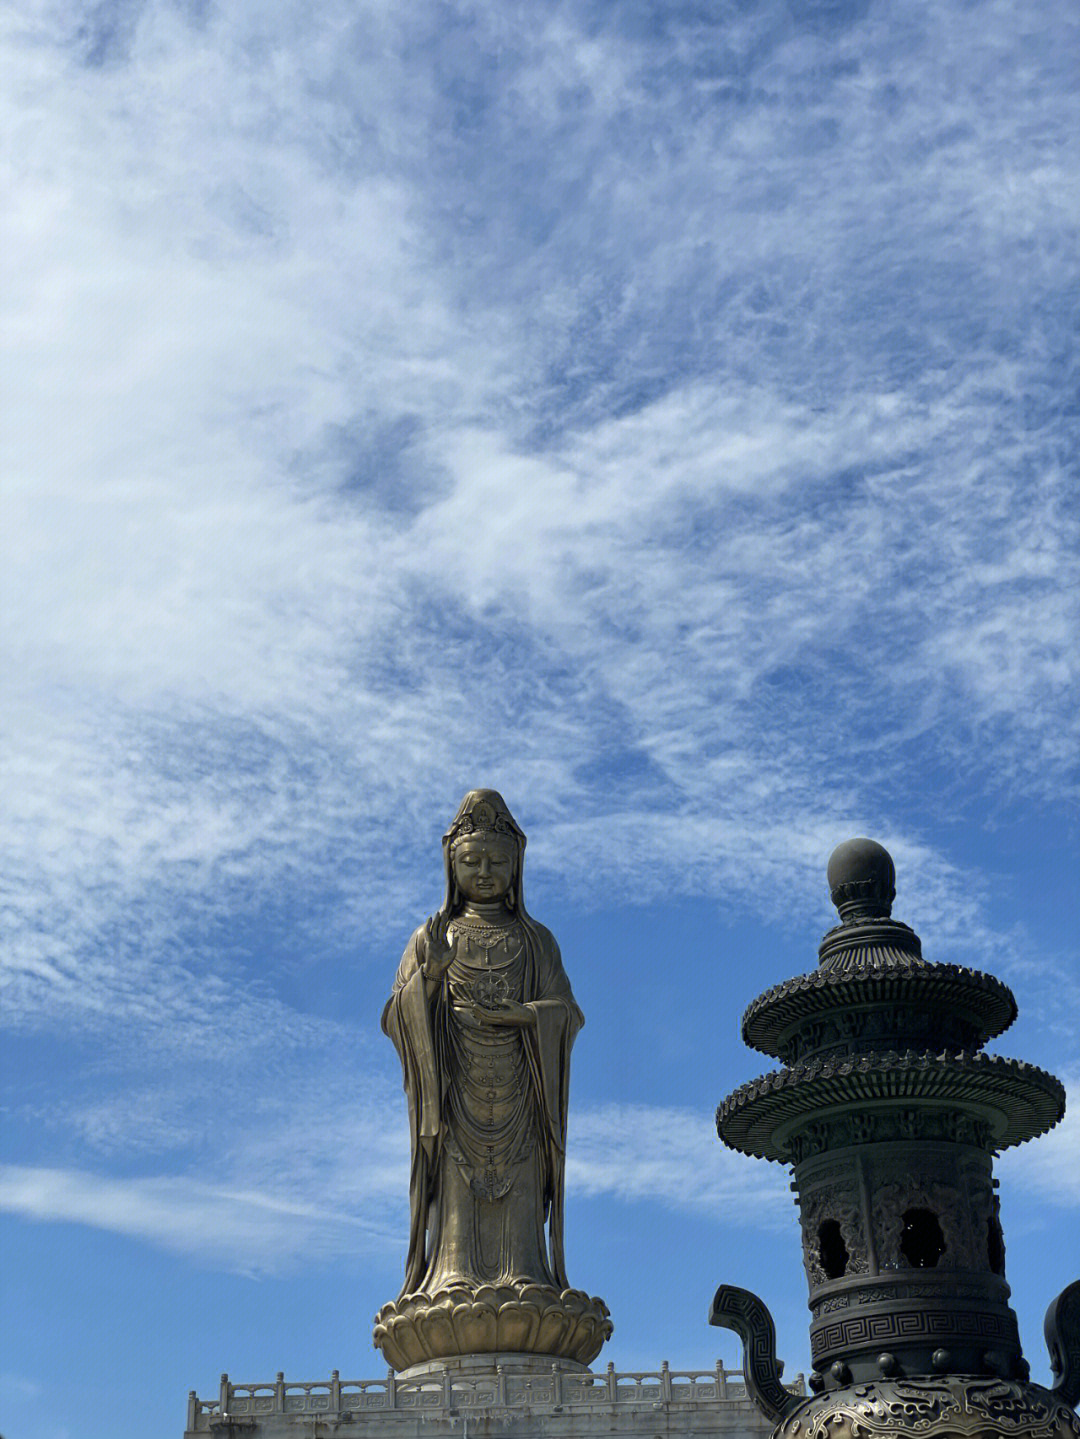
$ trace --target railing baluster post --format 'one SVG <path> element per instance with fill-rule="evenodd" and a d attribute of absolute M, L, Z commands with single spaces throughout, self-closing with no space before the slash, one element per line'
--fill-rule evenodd
<path fill-rule="evenodd" d="M 274 1412 L 280 1414 L 285 1413 L 285 1394 L 284 1371 L 278 1371 L 276 1377 L 274 1398 L 275 1398 Z"/>
<path fill-rule="evenodd" d="M 227 1372 L 223 1372 L 220 1377 L 219 1400 L 219 1412 L 223 1415 L 229 1412 L 230 1408 L 231 1388 L 229 1381 L 229 1377 Z"/>
<path fill-rule="evenodd" d="M 396 1373 L 392 1368 L 388 1368 L 387 1375 L 387 1406 L 390 1410 L 396 1408 L 397 1391 L 396 1380 Z"/>

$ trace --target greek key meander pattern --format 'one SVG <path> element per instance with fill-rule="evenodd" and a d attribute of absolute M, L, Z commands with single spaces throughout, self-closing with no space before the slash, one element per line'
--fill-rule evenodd
<path fill-rule="evenodd" d="M 777 1418 L 784 1412 L 789 1394 L 781 1382 L 776 1356 L 775 1327 L 770 1313 L 757 1296 L 736 1286 L 720 1286 L 715 1297 L 710 1322 L 733 1328 L 743 1341 L 747 1376 L 759 1405 L 769 1417 Z"/>
<path fill-rule="evenodd" d="M 1015 1325 L 1007 1315 L 984 1311 L 959 1311 L 910 1310 L 879 1315 L 858 1315 L 830 1323 L 811 1333 L 811 1350 L 815 1359 L 829 1352 L 897 1340 L 961 1338 L 995 1341 L 1015 1344 L 1017 1340 Z"/>

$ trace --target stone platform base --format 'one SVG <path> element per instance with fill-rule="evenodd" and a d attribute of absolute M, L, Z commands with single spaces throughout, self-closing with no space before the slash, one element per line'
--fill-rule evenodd
<path fill-rule="evenodd" d="M 589 1373 L 587 1366 L 579 1362 L 563 1358 L 554 1358 L 550 1355 L 524 1352 L 497 1352 L 489 1354 L 463 1355 L 420 1363 L 398 1373 L 397 1380 L 399 1384 L 435 1379 L 441 1384 L 448 1375 L 451 1385 L 468 1380 L 482 1379 L 491 1380 L 499 1373 L 515 1380 L 541 1375 L 548 1379 L 554 1373 L 566 1374 Z"/>

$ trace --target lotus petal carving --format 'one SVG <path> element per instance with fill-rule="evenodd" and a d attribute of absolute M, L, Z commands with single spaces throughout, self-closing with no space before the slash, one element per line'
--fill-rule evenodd
<path fill-rule="evenodd" d="M 374 1342 L 392 1368 L 399 1371 L 427 1361 L 483 1353 L 540 1353 L 589 1365 L 613 1330 L 608 1309 L 602 1300 L 573 1289 L 561 1290 L 531 1282 L 521 1285 L 485 1285 L 475 1290 L 459 1287 L 434 1294 L 406 1294 L 382 1307 L 375 1319 Z"/>

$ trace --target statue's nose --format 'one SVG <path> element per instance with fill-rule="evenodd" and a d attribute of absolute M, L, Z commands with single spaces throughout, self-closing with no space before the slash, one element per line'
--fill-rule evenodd
<path fill-rule="evenodd" d="M 489 857 L 485 855 L 481 858 L 480 871 L 480 875 L 487 878 L 490 874 L 490 862 Z"/>

